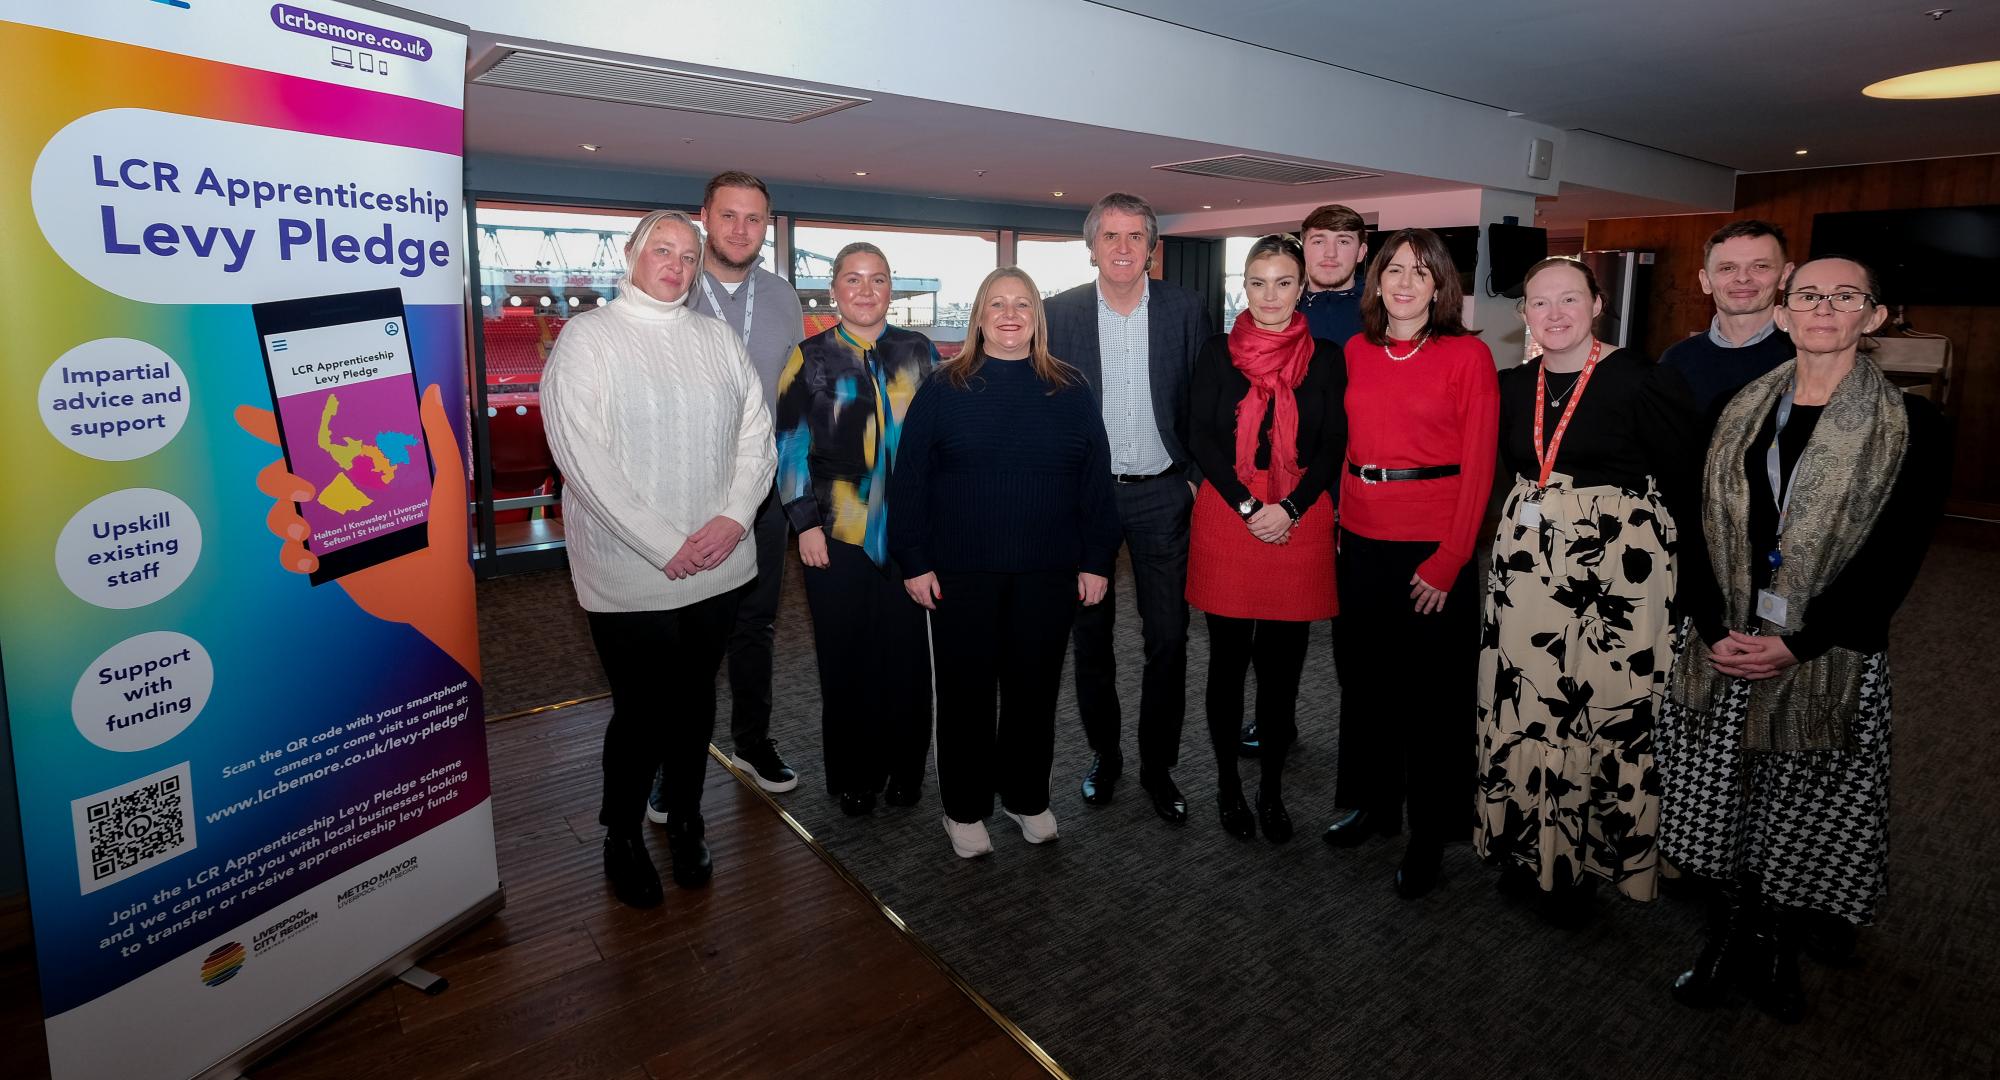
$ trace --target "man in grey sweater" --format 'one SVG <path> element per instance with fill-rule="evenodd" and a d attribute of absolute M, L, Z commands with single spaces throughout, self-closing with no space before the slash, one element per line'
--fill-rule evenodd
<path fill-rule="evenodd" d="M 761 179 L 741 171 L 728 171 L 713 177 L 705 188 L 701 219 L 707 234 L 702 273 L 689 294 L 689 309 L 721 320 L 739 335 L 761 380 L 767 406 L 774 408 L 778 377 L 796 344 L 803 338 L 803 309 L 796 292 L 785 278 L 759 265 L 771 217 L 768 191 Z M 797 787 L 798 777 L 778 753 L 768 731 L 772 707 L 774 624 L 779 602 L 788 526 L 773 489 L 759 508 L 753 529 L 758 575 L 739 606 L 736 624 L 728 644 L 727 664 L 732 700 L 732 763 L 751 774 L 766 791 L 783 792 Z M 650 819 L 664 821 L 665 807 L 656 800 L 648 806 Z"/>

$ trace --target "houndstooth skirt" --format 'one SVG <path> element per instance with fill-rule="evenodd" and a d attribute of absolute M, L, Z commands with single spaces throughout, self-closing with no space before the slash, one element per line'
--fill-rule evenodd
<path fill-rule="evenodd" d="M 1659 723 L 1657 753 L 1663 784 L 1661 841 L 1664 853 L 1685 871 L 1720 880 L 1751 872 L 1760 876 L 1765 897 L 1780 905 L 1819 910 L 1858 924 L 1870 923 L 1885 886 L 1890 769 L 1891 683 L 1884 652 L 1865 659 L 1859 711 L 1850 724 L 1851 746 L 1846 751 L 1747 753 L 1741 747 L 1749 683 L 1733 682 L 1716 714 L 1705 722 L 1695 712 L 1668 702 Z M 1693 646 L 1681 662 L 1707 662 Z"/>

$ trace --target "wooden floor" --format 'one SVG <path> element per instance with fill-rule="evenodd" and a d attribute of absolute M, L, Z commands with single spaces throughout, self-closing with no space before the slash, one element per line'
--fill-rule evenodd
<path fill-rule="evenodd" d="M 623 907 L 611 896 L 601 874 L 601 827 L 595 822 L 600 736 L 609 703 L 597 701 L 489 726 L 498 852 L 507 908 L 422 963 L 451 982 L 447 992 L 430 998 L 400 983 L 380 988 L 251 1070 L 257 1078 L 580 1077 L 636 1078 L 771 1077 L 1047 1078 L 1053 1072 L 996 1021 L 831 862 L 790 827 L 775 804 L 714 763 L 703 803 L 717 875 L 706 889 L 685 891 L 668 884 L 666 904 L 646 912 Z M 648 827 L 656 861 L 664 870 L 667 853 L 659 829 Z M 9 1014 L 22 996 L 8 992 Z"/>

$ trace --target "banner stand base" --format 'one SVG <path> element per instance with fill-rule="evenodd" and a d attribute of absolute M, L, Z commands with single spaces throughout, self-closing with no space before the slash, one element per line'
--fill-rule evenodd
<path fill-rule="evenodd" d="M 414 965 L 397 974 L 396 979 L 429 996 L 438 996 L 450 987 L 448 980 L 426 969 Z"/>
<path fill-rule="evenodd" d="M 274 1052 L 284 1044 L 389 981 L 420 974 L 435 982 L 436 992 L 415 982 L 411 983 L 427 993 L 440 992 L 446 981 L 417 967 L 416 961 L 504 908 L 505 904 L 504 886 L 459 915 L 324 998 L 197 1075 L 197 1080 L 238 1080 L 250 1065 Z"/>

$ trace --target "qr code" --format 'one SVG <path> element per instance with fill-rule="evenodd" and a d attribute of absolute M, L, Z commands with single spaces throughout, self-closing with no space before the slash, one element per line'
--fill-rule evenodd
<path fill-rule="evenodd" d="M 195 827 L 189 762 L 184 762 L 160 772 L 71 802 L 81 891 L 85 895 L 125 879 L 195 847 Z"/>

